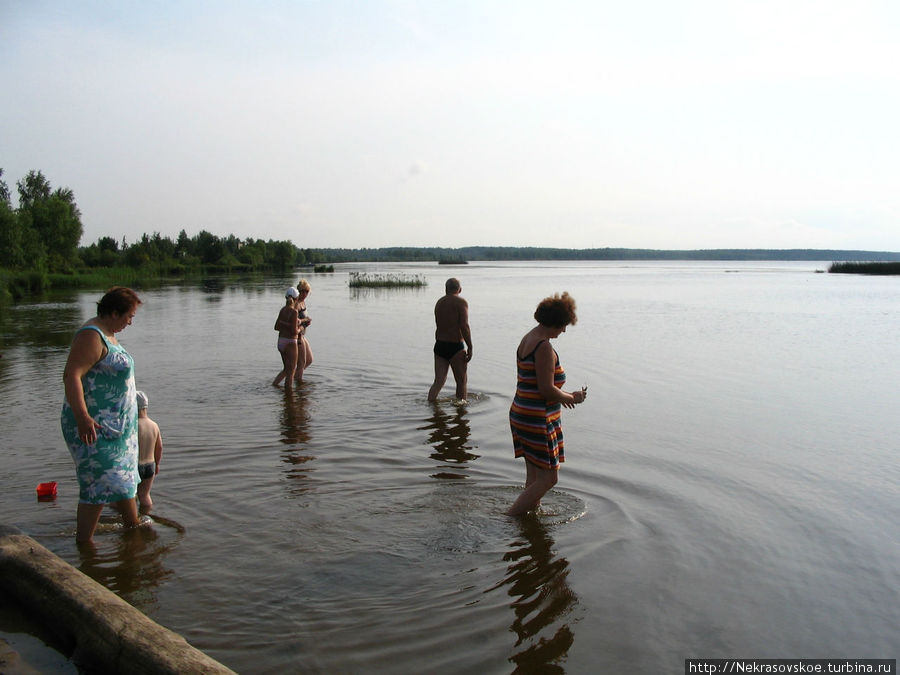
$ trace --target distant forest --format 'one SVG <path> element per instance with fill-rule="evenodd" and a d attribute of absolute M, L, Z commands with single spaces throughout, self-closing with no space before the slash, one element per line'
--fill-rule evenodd
<path fill-rule="evenodd" d="M 196 274 L 286 272 L 300 266 L 350 262 L 434 262 L 568 260 L 795 260 L 843 262 L 900 261 L 900 252 L 808 249 L 729 249 L 673 250 L 613 248 L 576 249 L 511 246 L 341 248 L 300 248 L 288 240 L 221 237 L 204 230 L 192 236 L 182 229 L 175 241 L 154 231 L 131 242 L 106 235 L 88 246 L 82 246 L 83 225 L 73 191 L 67 187 L 54 189 L 40 171 L 33 171 L 16 183 L 19 204 L 16 208 L 0 167 L 0 301 L 42 291 L 52 287 L 98 285 L 111 281 L 124 284 L 142 280 L 185 277 Z"/>
<path fill-rule="evenodd" d="M 440 261 L 581 260 L 703 260 L 742 261 L 755 260 L 830 261 L 900 261 L 900 252 L 885 252 L 854 250 L 808 249 L 714 249 L 678 250 L 611 248 L 570 249 L 564 248 L 476 246 L 455 248 L 429 247 L 397 247 L 350 249 L 342 248 L 322 248 L 310 249 L 317 259 L 330 262 L 361 262 Z"/>

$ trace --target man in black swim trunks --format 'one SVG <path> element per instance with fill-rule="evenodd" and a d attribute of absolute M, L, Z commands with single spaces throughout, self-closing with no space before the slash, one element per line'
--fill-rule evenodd
<path fill-rule="evenodd" d="M 467 365 L 472 357 L 473 349 L 468 319 L 468 303 L 460 297 L 461 287 L 460 282 L 454 278 L 449 278 L 445 285 L 446 294 L 437 301 L 434 310 L 436 325 L 434 353 L 435 378 L 428 394 L 428 401 L 435 401 L 446 380 L 448 371 L 452 369 L 456 384 L 456 398 L 464 402 L 467 396 Z"/>

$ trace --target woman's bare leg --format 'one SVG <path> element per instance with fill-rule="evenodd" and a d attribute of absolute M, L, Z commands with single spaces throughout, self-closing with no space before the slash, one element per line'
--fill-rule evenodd
<path fill-rule="evenodd" d="M 79 503 L 77 507 L 76 530 L 76 542 L 80 544 L 91 543 L 105 504 L 93 504 Z M 120 513 L 124 527 L 132 528 L 140 524 L 136 500 L 132 498 L 114 502 L 110 505 Z"/>
<path fill-rule="evenodd" d="M 313 355 L 310 344 L 305 337 L 301 337 L 304 346 L 305 352 L 305 357 L 304 368 L 308 368 L 313 362 Z"/>
<path fill-rule="evenodd" d="M 313 360 L 311 348 L 307 340 L 301 336 L 298 340 L 298 359 L 295 373 L 297 382 L 302 382 L 305 369 L 309 367 Z"/>
<path fill-rule="evenodd" d="M 91 542 L 102 512 L 104 505 L 100 504 L 94 504 L 78 503 L 76 521 L 76 542 L 81 543 L 87 543 Z"/>
<path fill-rule="evenodd" d="M 275 387 L 283 380 L 285 380 L 285 387 L 292 387 L 294 374 L 297 367 L 298 351 L 296 344 L 286 346 L 280 353 L 283 361 L 283 368 L 272 383 Z"/>
<path fill-rule="evenodd" d="M 124 527 L 135 527 L 140 523 L 136 501 L 133 497 L 132 499 L 124 499 L 113 503 L 112 506 L 120 513 Z"/>
<path fill-rule="evenodd" d="M 526 460 L 526 487 L 506 513 L 512 516 L 522 515 L 539 507 L 542 497 L 558 482 L 558 470 L 538 468 Z"/>

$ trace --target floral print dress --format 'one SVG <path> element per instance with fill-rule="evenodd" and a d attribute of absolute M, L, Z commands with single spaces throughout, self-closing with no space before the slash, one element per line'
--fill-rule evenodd
<path fill-rule="evenodd" d="M 74 413 L 68 402 L 64 400 L 61 415 L 62 433 L 74 461 L 79 485 L 79 499 L 82 503 L 105 504 L 135 497 L 137 482 L 138 441 L 136 392 L 133 359 L 121 345 L 110 343 L 101 330 L 94 326 L 85 326 L 81 330 L 97 330 L 107 349 L 107 355 L 95 364 L 82 379 L 85 401 L 89 414 L 101 427 L 97 432 L 97 440 L 94 445 L 87 445 L 79 438 Z"/>

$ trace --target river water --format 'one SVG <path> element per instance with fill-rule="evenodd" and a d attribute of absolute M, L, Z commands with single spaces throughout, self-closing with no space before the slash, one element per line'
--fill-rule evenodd
<path fill-rule="evenodd" d="M 816 274 L 829 263 L 755 262 L 528 263 L 337 266 L 335 273 L 311 275 L 309 338 L 316 358 L 302 386 L 290 393 L 269 384 L 280 367 L 272 326 L 290 279 L 218 280 L 142 291 L 145 303 L 119 339 L 135 358 L 138 388 L 145 390 L 166 442 L 162 470 L 154 485 L 154 528 L 125 535 L 113 523 L 102 523 L 95 553 L 79 552 L 74 545 L 75 476 L 60 433 L 61 374 L 73 330 L 92 314 L 100 292 L 76 292 L 0 312 L 0 416 L 0 514 L 22 530 L 196 646 L 241 673 L 683 672 L 685 658 L 897 658 L 900 644 L 900 370 L 900 278 Z M 502 515 L 524 482 L 524 464 L 513 458 L 507 415 L 515 384 L 515 349 L 540 298 L 567 289 L 578 302 L 579 322 L 554 342 L 572 387 L 589 385 L 587 403 L 563 414 L 568 459 L 539 516 L 518 521 Z M 432 375 L 433 305 L 448 275 L 459 276 L 470 307 L 474 345 L 468 405 L 454 405 L 452 376 L 436 406 L 425 401 Z M 348 271 L 422 275 L 425 289 L 351 290 Z M 51 479 L 60 483 L 56 502 L 37 502 L 34 485 Z"/>

